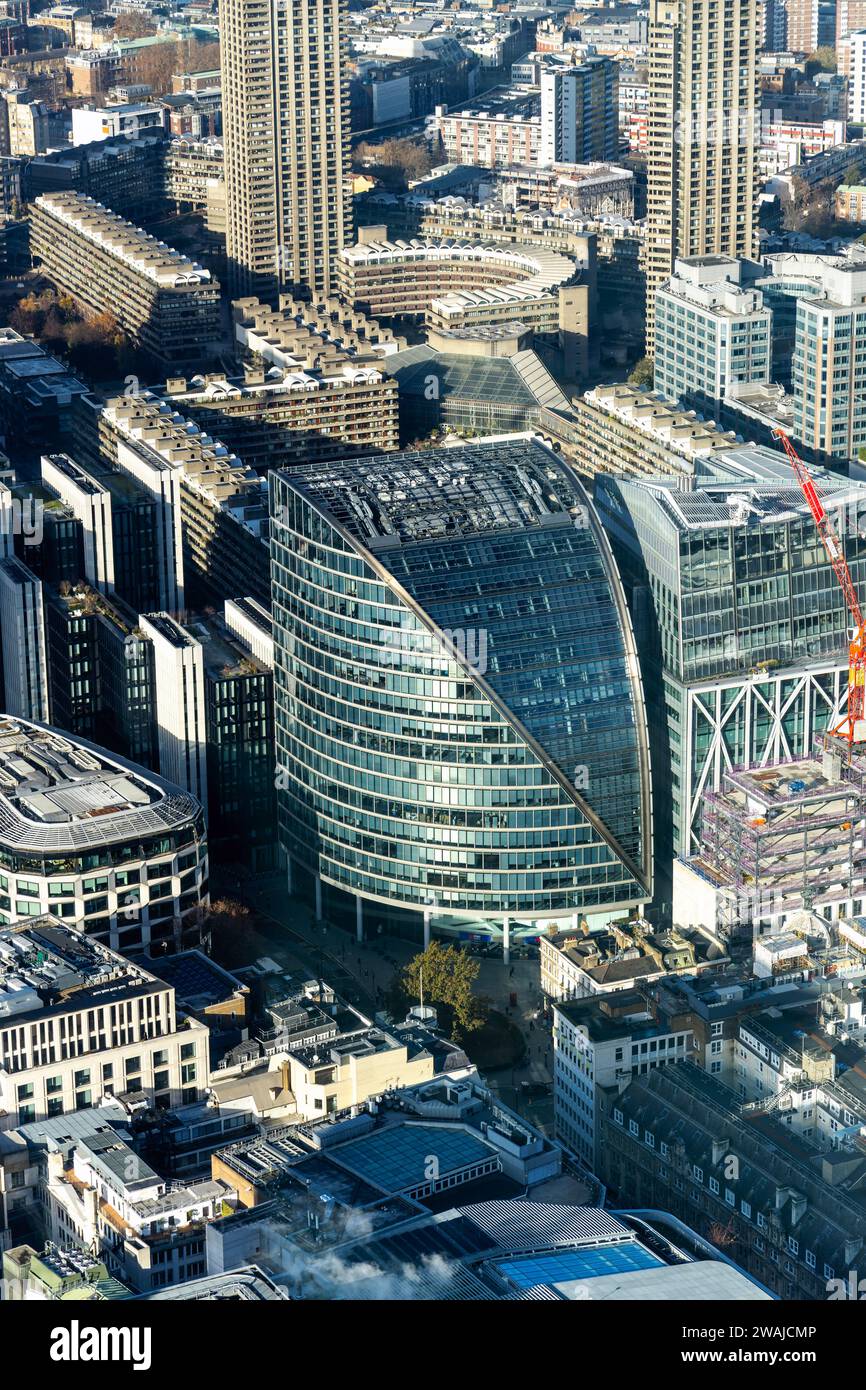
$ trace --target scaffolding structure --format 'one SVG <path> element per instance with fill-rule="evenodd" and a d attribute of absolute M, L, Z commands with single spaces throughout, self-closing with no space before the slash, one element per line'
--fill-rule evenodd
<path fill-rule="evenodd" d="M 718 927 L 730 937 L 753 936 L 793 912 L 816 907 L 843 915 L 859 912 L 866 894 L 866 757 L 846 749 L 843 757 L 833 747 L 841 741 L 829 737 L 816 748 L 814 758 L 790 760 L 761 767 L 726 772 L 721 791 L 705 794 L 697 866 L 705 866 L 722 890 Z"/>

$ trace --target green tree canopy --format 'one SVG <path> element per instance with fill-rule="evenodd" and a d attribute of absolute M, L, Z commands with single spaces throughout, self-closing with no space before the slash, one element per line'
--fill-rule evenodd
<path fill-rule="evenodd" d="M 640 390 L 652 389 L 654 379 L 654 364 L 651 358 L 644 356 L 635 364 L 627 379 L 628 384 Z"/>
<path fill-rule="evenodd" d="M 410 999 L 420 1000 L 422 991 L 425 1003 L 441 1003 L 450 1011 L 455 1027 L 463 1032 L 472 1032 L 482 1025 L 487 1015 L 487 1000 L 472 993 L 479 971 L 479 963 L 467 953 L 435 941 L 406 965 L 401 980 L 402 989 Z"/>

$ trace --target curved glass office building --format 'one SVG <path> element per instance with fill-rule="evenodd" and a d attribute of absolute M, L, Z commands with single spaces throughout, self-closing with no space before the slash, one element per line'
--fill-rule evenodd
<path fill-rule="evenodd" d="M 606 538 L 583 488 L 567 465 L 538 441 L 518 436 L 464 447 L 352 459 L 272 476 L 272 549 L 281 838 L 292 863 L 315 875 L 320 907 L 322 884 L 356 895 L 357 923 L 380 921 L 386 908 L 409 910 L 425 928 L 508 937 L 577 915 L 619 915 L 651 896 L 651 812 L 647 728 L 634 643 L 620 580 Z"/>

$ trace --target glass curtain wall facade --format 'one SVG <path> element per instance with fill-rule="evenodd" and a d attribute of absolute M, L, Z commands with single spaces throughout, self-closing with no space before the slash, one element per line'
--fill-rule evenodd
<path fill-rule="evenodd" d="M 619 578 L 601 529 L 577 480 L 556 456 L 537 443 L 521 440 L 318 467 L 303 475 L 274 474 L 272 527 L 275 635 L 276 724 L 282 841 L 290 857 L 326 882 L 359 896 L 442 916 L 521 917 L 525 929 L 546 916 L 622 912 L 646 900 L 651 890 L 651 822 L 647 733 L 635 650 Z"/>
<path fill-rule="evenodd" d="M 272 865 L 275 838 L 276 798 L 273 768 L 274 756 L 273 721 L 273 672 L 262 670 L 224 675 L 208 669 L 205 681 L 210 841 L 220 855 L 231 861 L 252 863 L 253 867 L 264 868 Z"/>
<path fill-rule="evenodd" d="M 820 284 L 815 278 L 793 277 L 780 274 L 757 278 L 753 286 L 761 291 L 765 305 L 772 312 L 771 359 L 770 379 L 784 387 L 788 393 L 792 388 L 792 360 L 796 342 L 796 326 L 799 300 L 820 294 Z"/>
<path fill-rule="evenodd" d="M 689 492 L 678 492 L 674 484 L 600 477 L 597 481 L 596 502 L 620 563 L 633 614 L 650 708 L 655 785 L 656 839 L 661 865 L 665 841 L 670 855 L 693 853 L 699 826 L 701 791 L 718 789 L 724 769 L 808 754 L 816 737 L 839 712 L 846 690 L 848 617 L 841 590 L 798 487 L 701 481 Z M 857 592 L 866 594 L 866 489 L 814 469 L 825 504 L 835 515 Z M 750 451 L 741 449 L 731 456 L 742 460 Z"/>

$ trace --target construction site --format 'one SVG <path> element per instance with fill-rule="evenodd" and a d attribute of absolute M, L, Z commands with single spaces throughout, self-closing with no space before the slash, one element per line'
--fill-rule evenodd
<path fill-rule="evenodd" d="M 700 839 L 698 853 L 673 863 L 673 917 L 675 924 L 715 931 L 727 942 L 752 945 L 758 936 L 780 931 L 791 913 L 813 910 L 833 921 L 862 914 L 866 887 L 866 725 L 863 706 L 866 693 L 866 625 L 839 535 L 821 500 L 814 480 L 783 431 L 775 431 L 794 472 L 843 595 L 851 620 L 847 702 L 843 718 L 816 741 L 812 756 L 724 772 L 720 789 L 704 793 L 701 808 Z"/>
<path fill-rule="evenodd" d="M 835 918 L 861 914 L 866 893 L 866 758 L 829 735 L 810 758 L 725 773 L 721 791 L 704 795 L 699 852 L 674 868 L 674 919 L 693 926 L 692 909 L 697 905 L 712 916 L 700 923 L 730 941 L 780 929 L 785 917 L 804 908 Z"/>

